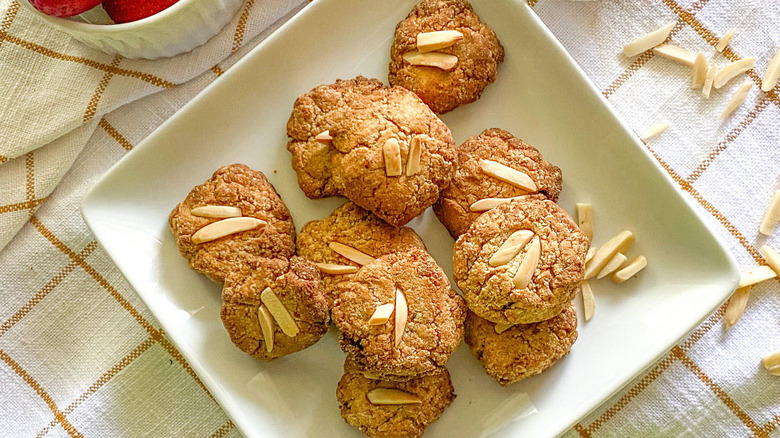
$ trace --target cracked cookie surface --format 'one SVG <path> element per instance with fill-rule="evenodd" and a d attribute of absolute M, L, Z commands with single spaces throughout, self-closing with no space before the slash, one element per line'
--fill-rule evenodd
<path fill-rule="evenodd" d="M 188 261 L 191 268 L 206 275 L 215 281 L 222 282 L 232 271 L 242 270 L 245 266 L 257 267 L 269 258 L 291 257 L 295 250 L 294 239 L 295 229 L 289 211 L 275 189 L 261 172 L 255 171 L 242 164 L 233 164 L 218 169 L 208 181 L 193 188 L 186 198 L 174 208 L 169 217 L 169 226 L 175 237 L 179 251 Z M 193 234 L 203 227 L 221 219 L 195 216 L 191 209 L 207 205 L 231 206 L 240 208 L 242 215 L 263 220 L 267 223 L 255 229 L 234 234 L 208 242 L 197 244 L 192 241 Z"/>
<path fill-rule="evenodd" d="M 271 360 L 299 351 L 316 343 L 327 331 L 329 327 L 328 309 L 317 268 L 303 258 L 294 256 L 290 259 L 270 259 L 255 269 L 246 268 L 229 276 L 225 282 L 222 293 L 221 319 L 232 341 L 238 348 L 256 358 L 266 360 Z M 300 331 L 293 338 L 284 333 L 277 322 L 273 320 L 273 348 L 269 352 L 258 314 L 259 308 L 263 303 L 261 295 L 266 288 L 270 288 L 288 311 Z"/>
<path fill-rule="evenodd" d="M 440 114 L 445 113 L 461 105 L 476 101 L 488 85 L 495 81 L 498 65 L 503 62 L 504 50 L 495 33 L 481 21 L 468 2 L 464 0 L 424 0 L 413 8 L 407 17 L 396 26 L 394 42 L 391 47 L 391 61 L 389 67 L 389 83 L 412 90 L 435 112 Z M 434 67 L 411 65 L 402 58 L 405 53 L 417 50 L 417 35 L 421 32 L 456 30 L 463 34 L 463 39 L 451 46 L 436 51 L 457 56 L 458 60 L 454 69 L 447 71 Z"/>
<path fill-rule="evenodd" d="M 339 80 L 332 84 L 319 86 L 297 99 L 287 125 L 287 133 L 291 140 L 286 147 L 292 153 L 292 165 L 297 175 L 299 186 L 308 197 L 313 198 L 342 195 L 391 224 L 400 227 L 420 214 L 436 201 L 442 189 L 448 185 L 454 173 L 455 150 L 450 130 L 415 94 L 401 87 L 386 87 L 378 80 L 358 77 L 351 80 Z M 398 140 L 402 175 L 387 176 L 383 147 L 389 139 Z M 406 172 L 412 140 L 422 142 L 418 172 L 408 176 Z M 327 130 L 332 140 L 322 141 L 314 138 Z"/>
<path fill-rule="evenodd" d="M 375 258 L 391 253 L 401 252 L 414 248 L 426 249 L 422 240 L 410 227 L 395 227 L 386 223 L 368 211 L 351 202 L 346 202 L 323 220 L 312 221 L 304 225 L 296 240 L 298 255 L 314 263 L 326 263 L 359 267 L 360 265 L 340 255 L 327 245 L 331 242 L 338 242 L 354 248 Z M 351 278 L 355 274 L 332 274 L 321 272 L 327 301 L 331 308 L 335 300 L 335 284 Z"/>
<path fill-rule="evenodd" d="M 416 378 L 403 382 L 392 382 L 367 378 L 357 364 L 347 358 L 344 367 L 344 374 L 338 384 L 336 393 L 342 416 L 347 423 L 358 429 L 367 436 L 373 438 L 421 437 L 426 427 L 437 419 L 456 397 L 448 371 L 444 368 L 439 368 L 428 376 Z M 406 392 L 420 399 L 422 403 L 397 405 L 375 405 L 368 400 L 367 393 L 376 388 L 392 388 Z"/>
<path fill-rule="evenodd" d="M 482 364 L 487 374 L 504 386 L 543 372 L 569 353 L 572 346 L 577 339 L 577 317 L 574 303 L 569 303 L 561 313 L 550 319 L 536 323 L 515 325 L 498 334 L 495 329 L 495 324 L 480 317 L 470 311 L 465 322 L 465 341 L 473 353 Z"/>
<path fill-rule="evenodd" d="M 341 332 L 340 341 L 342 349 L 364 369 L 384 379 L 393 380 L 403 380 L 432 373 L 447 362 L 463 336 L 463 324 L 466 314 L 466 303 L 450 286 L 448 278 L 432 257 L 425 250 L 413 249 L 406 252 L 386 255 L 363 267 L 349 279 L 336 284 L 338 295 L 332 310 L 333 321 Z M 394 321 L 392 317 L 384 324 L 370 325 L 368 321 L 378 306 L 390 303 L 395 304 L 396 289 L 404 295 L 408 308 L 408 319 L 399 344 L 395 346 Z"/>
<path fill-rule="evenodd" d="M 508 198 L 525 195 L 538 199 L 549 199 L 556 202 L 562 187 L 562 174 L 560 168 L 543 159 L 541 153 L 535 148 L 502 129 L 492 128 L 468 139 L 457 147 L 457 164 L 455 176 L 448 187 L 443 190 L 433 209 L 439 219 L 454 238 L 466 232 L 475 219 L 484 212 L 471 211 L 470 207 L 479 200 L 490 198 Z M 537 186 L 537 191 L 532 193 L 487 174 L 480 167 L 480 160 L 491 160 L 527 174 Z"/>
<path fill-rule="evenodd" d="M 495 323 L 526 324 L 551 318 L 561 312 L 575 296 L 585 268 L 585 258 L 590 244 L 589 240 L 563 209 L 550 200 L 513 200 L 479 216 L 465 233 L 459 237 L 454 246 L 454 277 L 470 309 L 483 318 Z M 527 286 L 522 288 L 517 287 L 513 280 L 523 261 L 530 251 L 532 244 L 526 244 L 518 254 L 507 263 L 499 266 L 491 266 L 490 260 L 512 233 L 519 230 L 531 230 L 539 240 L 541 249 L 539 259 Z"/>

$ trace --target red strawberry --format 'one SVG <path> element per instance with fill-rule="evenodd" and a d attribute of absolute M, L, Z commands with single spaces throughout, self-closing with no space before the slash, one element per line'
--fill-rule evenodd
<path fill-rule="evenodd" d="M 29 0 L 32 5 L 38 10 L 47 15 L 61 17 L 68 17 L 80 14 L 89 10 L 101 3 L 101 0 Z"/>
<path fill-rule="evenodd" d="M 167 8 L 179 0 L 103 0 L 103 7 L 111 18 L 116 23 L 123 23 L 135 21 L 151 16 Z"/>

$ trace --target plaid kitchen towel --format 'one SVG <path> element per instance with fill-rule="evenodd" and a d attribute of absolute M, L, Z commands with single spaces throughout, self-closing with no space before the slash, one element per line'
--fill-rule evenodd
<path fill-rule="evenodd" d="M 84 225 L 77 208 L 86 191 L 112 165 L 306 2 L 291 0 L 248 0 L 231 24 L 211 42 L 189 54 L 162 61 L 137 61 L 108 56 L 91 50 L 38 21 L 14 0 L 0 1 L 0 297 L 0 436 L 235 436 L 239 434 Z M 593 1 L 529 0 L 532 7 L 628 123 L 640 134 L 662 120 L 671 124 L 660 136 L 647 140 L 647 146 L 683 192 L 693 200 L 745 270 L 766 263 L 758 248 L 766 244 L 780 249 L 780 230 L 768 238 L 757 233 L 761 215 L 780 179 L 780 97 L 776 88 L 768 94 L 760 91 L 760 79 L 780 43 L 780 3 L 755 0 L 597 0 Z M 566 436 L 653 436 L 780 436 L 780 377 L 770 376 L 759 362 L 763 355 L 780 349 L 780 282 L 773 280 L 754 287 L 742 319 L 730 330 L 724 329 L 722 307 L 645 374 L 576 425 Z M 625 42 L 674 21 L 671 41 L 719 65 L 755 55 L 756 67 L 705 99 L 689 86 L 690 68 L 648 52 L 629 59 L 620 54 Z M 718 116 L 741 81 L 755 82 L 743 105 L 730 118 L 719 122 Z M 736 28 L 734 38 L 722 53 L 714 50 L 720 36 Z"/>

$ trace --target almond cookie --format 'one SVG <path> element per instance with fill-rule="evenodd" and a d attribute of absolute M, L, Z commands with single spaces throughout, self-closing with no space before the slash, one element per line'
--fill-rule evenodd
<path fill-rule="evenodd" d="M 383 221 L 368 211 L 359 207 L 350 201 L 338 208 L 325 219 L 306 223 L 297 237 L 296 243 L 298 255 L 306 258 L 319 267 L 323 279 L 326 299 L 331 308 L 335 299 L 334 287 L 336 283 L 349 279 L 367 261 L 391 253 L 404 251 L 414 248 L 426 249 L 423 242 L 411 228 L 405 227 L 397 228 Z M 356 257 L 353 250 L 363 254 Z"/>
<path fill-rule="evenodd" d="M 401 87 L 386 88 L 379 80 L 359 77 L 354 79 L 317 87 L 297 99 L 287 125 L 287 133 L 292 138 L 286 147 L 292 153 L 292 166 L 297 174 L 299 186 L 308 197 L 313 198 L 342 195 L 391 224 L 400 227 L 420 214 L 435 202 L 441 190 L 448 185 L 454 173 L 455 149 L 450 130 L 415 94 Z"/>
<path fill-rule="evenodd" d="M 345 421 L 371 438 L 420 437 L 428 425 L 437 420 L 446 408 L 452 403 L 456 396 L 447 370 L 443 367 L 424 377 L 415 378 L 404 382 L 393 382 L 369 378 L 353 361 L 347 359 L 344 366 L 345 373 L 339 382 L 336 393 L 340 406 L 341 414 Z"/>
<path fill-rule="evenodd" d="M 424 0 L 418 4 L 396 28 L 394 41 L 391 47 L 391 61 L 389 67 L 389 83 L 413 90 L 435 113 L 443 114 L 459 106 L 476 101 L 481 95 L 484 89 L 495 80 L 498 66 L 504 60 L 504 50 L 494 32 L 483 23 L 466 0 Z"/>
<path fill-rule="evenodd" d="M 191 268 L 206 275 L 215 281 L 222 282 L 231 272 L 260 265 L 268 258 L 290 258 L 295 252 L 294 237 L 295 229 L 289 211 L 274 188 L 262 173 L 253 170 L 243 164 L 233 164 L 218 169 L 208 181 L 195 187 L 182 202 L 174 208 L 169 217 L 169 225 L 181 254 L 186 257 Z M 215 240 L 207 240 L 219 235 Z"/>
<path fill-rule="evenodd" d="M 489 322 L 470 311 L 465 322 L 465 341 L 473 353 L 482 364 L 487 374 L 504 386 L 543 372 L 569 353 L 572 346 L 577 339 L 577 317 L 574 305 L 569 303 L 561 313 L 548 320 L 529 324 L 517 324 L 508 328 Z"/>
<path fill-rule="evenodd" d="M 463 293 L 470 309 L 479 316 L 495 323 L 524 324 L 546 320 L 560 313 L 575 296 L 584 274 L 586 255 L 591 242 L 561 207 L 549 200 L 529 200 L 517 199 L 501 205 L 479 216 L 465 233 L 459 237 L 454 246 L 454 278 Z"/>
<path fill-rule="evenodd" d="M 329 329 L 328 309 L 317 268 L 303 258 L 293 257 L 289 259 L 271 259 L 254 269 L 246 268 L 229 276 L 223 286 L 221 315 L 222 321 L 233 343 L 243 351 L 258 359 L 271 360 L 299 351 L 316 343 Z"/>
<path fill-rule="evenodd" d="M 420 249 L 413 249 L 406 252 L 388 254 L 363 267 L 348 280 L 336 284 L 337 297 L 332 310 L 333 321 L 341 332 L 340 342 L 343 350 L 368 372 L 388 380 L 403 380 L 433 373 L 447 362 L 463 336 L 463 324 L 466 314 L 466 305 L 462 298 L 451 289 L 447 276 L 428 253 Z"/>
<path fill-rule="evenodd" d="M 454 238 L 466 232 L 471 224 L 480 214 L 517 196 L 526 196 L 531 198 L 557 200 L 561 190 L 562 182 L 561 169 L 543 159 L 538 150 L 502 129 L 493 128 L 486 130 L 477 136 L 471 137 L 457 148 L 457 170 L 451 184 L 444 190 L 433 208 L 438 218 Z"/>

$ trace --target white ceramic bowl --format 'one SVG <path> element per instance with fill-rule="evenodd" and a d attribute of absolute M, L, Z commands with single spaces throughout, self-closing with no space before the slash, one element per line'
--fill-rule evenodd
<path fill-rule="evenodd" d="M 98 7 L 77 17 L 63 18 L 48 16 L 35 9 L 27 0 L 20 0 L 22 4 L 50 25 L 68 34 L 87 45 L 109 54 L 118 54 L 128 58 L 139 58 L 154 59 L 174 56 L 191 50 L 205 43 L 222 29 L 233 17 L 244 0 L 180 0 L 168 8 L 152 16 L 134 22 L 118 24 L 93 24 L 97 22 L 109 22 L 102 8 Z"/>

